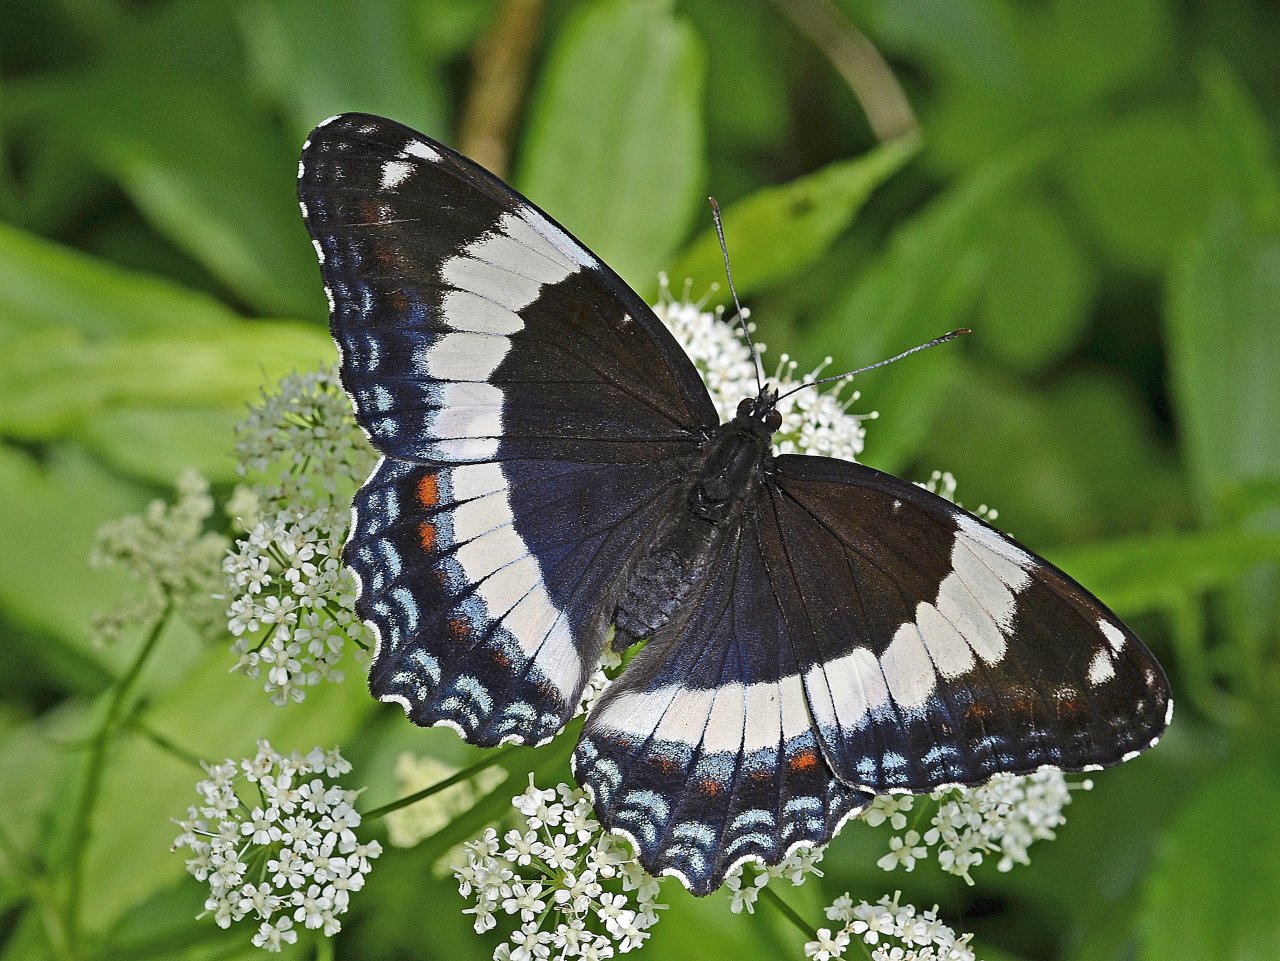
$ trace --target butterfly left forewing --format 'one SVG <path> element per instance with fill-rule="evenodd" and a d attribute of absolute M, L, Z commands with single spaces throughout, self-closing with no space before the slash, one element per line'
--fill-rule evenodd
<path fill-rule="evenodd" d="M 1151 652 L 1105 606 L 1071 578 L 970 514 L 922 488 L 859 465 L 827 458 L 782 456 L 762 502 L 765 562 L 785 615 L 826 760 L 841 780 L 874 791 L 924 791 L 945 784 L 978 784 L 998 773 L 1026 773 L 1045 765 L 1077 771 L 1118 763 L 1154 744 L 1167 725 L 1171 708 L 1167 680 Z"/>

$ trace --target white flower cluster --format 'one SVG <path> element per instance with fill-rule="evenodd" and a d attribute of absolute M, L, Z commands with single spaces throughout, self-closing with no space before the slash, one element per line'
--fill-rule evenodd
<path fill-rule="evenodd" d="M 196 785 L 201 803 L 190 808 L 173 848 L 188 848 L 187 871 L 211 888 L 204 906 L 222 928 L 251 915 L 260 923 L 252 944 L 274 952 L 297 940 L 296 924 L 331 937 L 341 929 L 339 917 L 348 910 L 350 894 L 361 889 L 372 862 L 382 851 L 377 840 L 362 844 L 354 833 L 362 819 L 353 806 L 358 794 L 332 782 L 351 768 L 336 750 L 282 755 L 261 740 L 254 758 L 206 766 L 209 778 Z"/>
<path fill-rule="evenodd" d="M 785 879 L 793 886 L 797 887 L 803 884 L 809 876 L 824 877 L 823 872 L 818 867 L 825 852 L 825 846 L 799 845 L 776 865 L 763 867 L 753 862 L 745 862 L 726 874 L 725 885 L 730 894 L 730 908 L 733 913 L 753 913 L 761 891 L 770 883 L 778 879 Z"/>
<path fill-rule="evenodd" d="M 473 914 L 477 934 L 497 928 L 500 914 L 518 920 L 518 926 L 494 952 L 494 961 L 531 961 L 555 957 L 558 961 L 579 958 L 591 961 L 629 952 L 641 946 L 657 919 L 659 882 L 644 872 L 625 841 L 606 833 L 595 819 L 585 793 L 562 784 L 555 790 L 539 790 L 531 776 L 528 790 L 512 799 L 525 827 L 508 831 L 501 839 L 493 827 L 465 845 L 466 861 L 455 869 L 461 895 L 476 902 L 463 913 Z"/>
<path fill-rule="evenodd" d="M 736 325 L 726 321 L 721 310 L 705 311 L 700 303 L 672 299 L 665 276 L 661 278 L 662 297 L 653 309 L 688 354 L 703 377 L 722 422 L 733 417 L 741 400 L 757 395 L 755 368 L 749 349 Z M 778 409 L 782 416 L 782 427 L 773 439 L 777 453 L 802 453 L 854 460 L 862 453 L 865 431 L 861 422 L 876 414 L 850 414 L 849 407 L 860 397 L 856 390 L 842 397 L 847 381 L 836 382 L 830 389 L 803 390 L 780 401 Z M 771 382 L 784 394 L 791 388 L 817 379 L 831 362 L 830 358 L 800 381 L 795 376 L 798 364 L 783 354 Z M 762 356 L 766 346 L 758 341 L 754 346 Z"/>
<path fill-rule="evenodd" d="M 830 961 L 844 956 L 851 943 L 859 941 L 870 948 L 869 955 L 872 961 L 975 961 L 975 955 L 969 945 L 972 935 L 957 936 L 956 932 L 938 919 L 937 907 L 921 912 L 911 905 L 899 905 L 900 891 L 891 898 L 884 896 L 875 906 L 865 901 L 855 904 L 847 893 L 825 910 L 827 918 L 842 925 L 837 929 L 821 928 L 816 932 L 817 938 L 805 945 L 805 956 L 816 961 Z"/>
<path fill-rule="evenodd" d="M 356 582 L 341 561 L 341 549 L 349 532 L 351 495 L 370 470 L 373 456 L 351 417 L 350 405 L 334 370 L 284 377 L 276 393 L 266 393 L 238 429 L 239 470 L 253 482 L 251 488 L 241 488 L 228 507 L 246 533 L 225 558 L 226 590 L 231 599 L 226 614 L 238 668 L 254 679 L 265 675 L 265 688 L 276 705 L 305 699 L 306 688 L 326 680 L 341 681 L 344 673 L 337 667 L 349 648 L 366 649 L 372 640 L 366 627 L 354 614 Z"/>
<path fill-rule="evenodd" d="M 128 628 L 149 621 L 160 613 L 167 597 L 202 636 L 214 636 L 221 631 L 220 609 L 213 596 L 219 585 L 219 559 L 225 553 L 227 542 L 223 536 L 204 529 L 215 508 L 206 479 L 194 471 L 186 471 L 176 480 L 176 500 L 172 505 L 160 500 L 152 501 L 144 514 L 126 516 L 100 526 L 88 560 L 94 568 L 120 566 L 140 581 L 144 590 L 113 610 L 95 616 L 93 630 L 98 643 L 115 642 Z"/>
<path fill-rule="evenodd" d="M 916 803 L 929 803 L 907 794 L 877 797 L 862 816 L 872 827 L 888 821 L 896 833 L 890 840 L 890 851 L 876 863 L 887 872 L 901 867 L 909 871 L 934 848 L 940 868 L 973 884 L 971 872 L 991 854 L 999 854 L 998 869 L 1006 873 L 1016 864 L 1029 864 L 1028 848 L 1037 840 L 1053 840 L 1056 829 L 1066 822 L 1064 812 L 1072 789 L 1091 789 L 1092 782 L 1069 783 L 1061 771 L 1045 769 L 1026 776 L 998 775 L 985 785 L 973 788 L 954 788 L 933 792 L 928 799 L 938 804 L 923 835 L 908 826 L 908 815 Z"/>

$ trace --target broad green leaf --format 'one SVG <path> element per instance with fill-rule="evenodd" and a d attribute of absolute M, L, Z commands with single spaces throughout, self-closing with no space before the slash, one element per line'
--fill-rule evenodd
<path fill-rule="evenodd" d="M 878 147 L 861 157 L 835 162 L 820 170 L 783 185 L 767 187 L 723 210 L 725 233 L 738 292 L 742 297 L 787 281 L 821 258 L 840 234 L 846 230 L 874 189 L 901 168 L 918 150 L 918 139 L 911 137 Z M 694 291 L 701 291 L 717 282 L 722 289 L 712 298 L 720 303 L 729 301 L 720 246 L 713 227 L 704 231 L 676 260 L 669 272 L 677 288 L 691 277 Z"/>
<path fill-rule="evenodd" d="M 893 233 L 887 249 L 832 300 L 795 353 L 813 358 L 828 352 L 834 359 L 833 371 L 847 370 L 875 362 L 962 325 L 988 272 L 992 235 L 1001 227 L 1001 217 L 1040 154 L 1037 149 L 1006 156 L 943 194 Z M 868 427 L 867 462 L 888 470 L 900 469 L 916 451 L 936 413 L 941 395 L 958 366 L 960 346 L 951 344 L 856 379 L 863 397 L 858 409 L 878 409 L 885 419 Z"/>
<path fill-rule="evenodd" d="M 231 484 L 239 479 L 233 454 L 235 426 L 245 418 L 245 406 L 243 402 L 219 407 L 197 408 L 129 407 L 107 410 L 85 421 L 75 435 L 89 451 L 100 457 L 115 470 L 154 484 L 170 485 L 183 470 L 194 468 L 214 484 Z"/>
<path fill-rule="evenodd" d="M 0 336 L 7 338 L 19 329 L 56 326 L 77 330 L 90 337 L 181 328 L 214 329 L 233 318 L 232 312 L 214 299 L 155 277 L 129 271 L 0 223 Z"/>
<path fill-rule="evenodd" d="M 1036 201 L 1017 206 L 1008 213 L 1003 230 L 995 243 L 989 278 L 982 294 L 973 327 L 975 340 L 986 351 L 1014 369 L 1030 373 L 1039 372 L 1055 362 L 1076 343 L 1086 326 L 1097 280 L 1094 267 L 1061 217 L 1047 204 Z"/>
<path fill-rule="evenodd" d="M 104 679 L 103 663 L 115 670 L 122 662 L 123 653 L 116 649 L 96 650 L 91 647 L 89 629 L 92 614 L 114 608 L 132 587 L 126 576 L 112 572 L 95 572 L 88 569 L 87 558 L 97 527 L 105 521 L 140 509 L 147 501 L 140 490 L 105 471 L 74 448 L 63 446 L 50 450 L 40 463 L 9 448 L 0 448 L 0 524 L 14 548 L 0 552 L 0 605 L 5 621 L 23 629 L 10 632 L 4 643 L 21 647 L 29 669 L 57 687 L 97 689 Z"/>
<path fill-rule="evenodd" d="M 1052 560 L 1125 616 L 1161 610 L 1172 596 L 1202 593 L 1229 584 L 1262 563 L 1280 563 L 1280 534 L 1229 530 L 1211 530 L 1202 532 L 1154 534 L 1053 551 Z"/>
<path fill-rule="evenodd" d="M 1129 115 L 1087 132 L 1081 143 L 1064 158 L 1061 169 L 1066 188 L 1101 246 L 1124 265 L 1147 272 L 1159 272 L 1180 241 L 1199 224 L 1205 213 L 1208 175 L 1204 150 L 1188 112 L 1162 104 Z"/>
<path fill-rule="evenodd" d="M 1000 510 L 1000 525 L 1031 546 L 1084 542 L 1173 525 L 1186 517 L 1175 460 L 1164 448 L 1143 397 L 1128 383 L 1107 371 L 1084 369 L 1062 377 L 1055 383 L 1034 389 L 968 364 L 939 410 L 922 457 L 922 469 L 950 469 L 958 479 L 960 498 L 970 509 L 983 502 Z"/>
<path fill-rule="evenodd" d="M 404 0 L 272 0 L 247 3 L 240 20 L 255 82 L 289 117 L 294 138 L 299 146 L 310 129 L 326 118 L 349 110 L 383 115 L 438 136 L 444 134 L 445 102 L 443 78 L 415 46 L 412 25 L 415 5 Z"/>
<path fill-rule="evenodd" d="M 332 349 L 325 334 L 314 328 L 291 323 L 242 321 L 210 329 L 90 343 L 69 330 L 40 331 L 14 340 L 0 356 L 0 432 L 35 440 L 56 435 L 74 429 L 103 410 L 121 406 L 177 406 L 226 408 L 252 399 L 263 382 L 295 370 L 312 370 L 330 356 Z"/>
<path fill-rule="evenodd" d="M 1205 229 L 1194 238 L 1174 264 L 1168 283 L 1167 334 L 1173 393 L 1190 475 L 1205 508 L 1211 510 L 1217 501 L 1243 483 L 1280 478 L 1280 368 L 1275 361 L 1280 355 L 1280 231 L 1251 228 L 1238 205 L 1226 201 L 1218 206 Z"/>
<path fill-rule="evenodd" d="M 1280 948 L 1280 913 L 1274 909 L 1280 898 L 1280 819 L 1268 815 L 1280 794 L 1280 782 L 1271 763 L 1260 760 L 1228 770 L 1211 781 L 1195 785 L 1196 796 L 1170 828 L 1147 883 L 1140 955 L 1141 961 L 1163 961 L 1175 957 L 1183 961 L 1272 961 Z"/>
<path fill-rule="evenodd" d="M 1275 139 L 1260 106 L 1229 65 L 1219 57 L 1209 57 L 1201 64 L 1200 77 L 1203 90 L 1201 110 L 1202 139 L 1211 158 L 1207 166 L 1214 189 L 1218 194 L 1234 198 L 1259 221 L 1274 223 L 1280 214 L 1280 167 L 1277 163 Z"/>
<path fill-rule="evenodd" d="M 583 6 L 561 30 L 537 88 L 519 166 L 519 189 L 562 223 L 639 290 L 655 290 L 657 271 L 667 264 L 702 209 L 704 173 L 702 110 L 704 58 L 700 41 L 688 24 L 671 13 L 669 3 L 649 0 L 605 0 Z"/>
<path fill-rule="evenodd" d="M 1169 0 L 1053 0 L 1043 23 L 1042 46 L 1032 49 L 1036 64 L 1043 72 L 1038 81 L 1046 93 L 1075 101 L 1093 100 L 1159 75 L 1167 66 L 1174 42 L 1174 27 Z"/>
<path fill-rule="evenodd" d="M 708 62 L 714 66 L 707 74 L 706 118 L 709 146 L 725 150 L 715 165 L 715 190 L 727 194 L 725 174 L 732 160 L 756 148 L 774 149 L 795 121 L 782 71 L 805 42 L 798 34 L 789 36 L 778 28 L 786 22 L 765 4 L 743 4 L 738 0 L 686 0 L 680 6 L 695 24 L 707 48 Z M 727 22 L 733 22 L 733 29 L 724 29 Z"/>
<path fill-rule="evenodd" d="M 114 179 L 154 227 L 200 262 L 224 284 L 261 313 L 280 316 L 324 316 L 324 302 L 314 260 L 296 204 L 296 158 L 300 145 L 283 139 L 263 109 L 245 102 L 231 79 L 158 74 L 118 67 L 100 70 L 88 81 L 51 83 L 40 90 L 34 115 L 82 153 L 84 159 Z"/>
<path fill-rule="evenodd" d="M 233 659 L 226 648 L 218 645 L 195 664 L 184 681 L 140 715 L 142 723 L 183 748 L 209 761 L 252 756 L 258 738 L 266 738 L 278 751 L 342 745 L 373 711 L 375 704 L 366 691 L 357 665 L 348 664 L 349 680 L 340 684 L 325 683 L 310 689 L 305 704 L 280 708 L 270 704 L 260 682 L 229 671 Z M 129 909 L 183 877 L 183 854 L 169 851 L 177 830 L 170 819 L 185 816 L 188 805 L 196 802 L 195 783 L 204 777 L 200 770 L 164 752 L 138 734 L 124 736 L 108 768 L 100 800 L 98 824 L 86 861 L 86 890 L 94 893 L 85 906 L 86 926 L 101 931 Z M 163 646 L 155 656 L 164 657 Z"/>

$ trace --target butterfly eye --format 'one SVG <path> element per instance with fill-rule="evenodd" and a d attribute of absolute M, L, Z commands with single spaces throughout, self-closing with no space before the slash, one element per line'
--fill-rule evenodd
<path fill-rule="evenodd" d="M 777 409 L 769 411 L 765 419 L 765 425 L 772 431 L 776 431 L 780 428 L 782 421 L 782 415 Z"/>
<path fill-rule="evenodd" d="M 750 413 L 754 405 L 753 399 L 748 398 L 741 400 L 737 408 L 737 416 L 745 416 Z"/>

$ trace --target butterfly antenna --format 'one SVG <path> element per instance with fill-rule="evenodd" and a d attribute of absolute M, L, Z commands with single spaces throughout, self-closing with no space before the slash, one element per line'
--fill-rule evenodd
<path fill-rule="evenodd" d="M 741 328 L 751 353 L 754 364 L 758 390 L 762 395 L 764 391 L 764 378 L 760 358 L 752 340 L 734 284 L 731 271 L 729 255 L 727 248 L 719 206 L 714 197 L 707 197 L 712 210 L 713 219 L 722 252 L 727 279 Z"/>
<path fill-rule="evenodd" d="M 894 356 L 867 366 L 840 374 L 804 383 L 781 395 L 778 400 L 785 398 L 801 390 L 835 381 L 849 378 L 894 363 L 911 355 L 947 342 L 972 332 L 969 328 L 959 328 L 927 342 L 913 347 Z"/>

